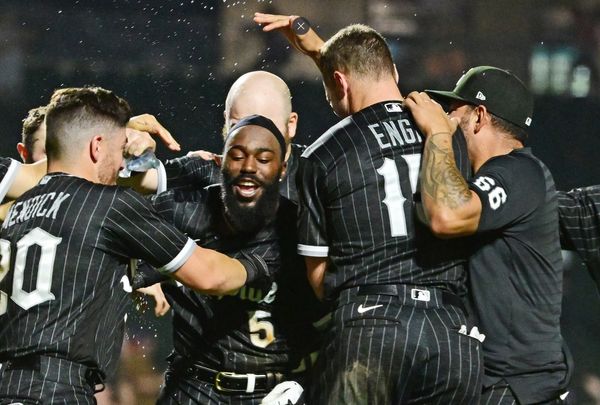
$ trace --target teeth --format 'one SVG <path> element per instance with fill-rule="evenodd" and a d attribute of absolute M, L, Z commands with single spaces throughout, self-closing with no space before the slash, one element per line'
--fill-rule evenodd
<path fill-rule="evenodd" d="M 239 185 L 242 186 L 251 187 L 255 186 L 255 184 L 251 182 L 240 182 Z"/>

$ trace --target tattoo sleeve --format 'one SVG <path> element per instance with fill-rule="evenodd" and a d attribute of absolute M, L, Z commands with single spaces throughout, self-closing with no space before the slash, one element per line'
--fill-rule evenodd
<path fill-rule="evenodd" d="M 428 137 L 425 145 L 421 173 L 421 190 L 425 194 L 437 204 L 453 209 L 458 207 L 470 200 L 471 194 L 467 183 L 459 171 L 455 163 L 454 154 L 452 147 L 452 135 L 446 132 L 432 134 Z"/>

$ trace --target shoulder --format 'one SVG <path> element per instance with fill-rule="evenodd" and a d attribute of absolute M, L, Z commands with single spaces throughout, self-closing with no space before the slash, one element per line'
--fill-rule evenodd
<path fill-rule="evenodd" d="M 202 188 L 191 186 L 180 188 L 170 189 L 155 196 L 152 200 L 155 206 L 159 206 L 181 204 L 191 203 L 196 204 L 202 203 L 210 198 L 219 192 L 219 187 L 216 185 Z"/>
<path fill-rule="evenodd" d="M 540 178 L 544 178 L 545 167 L 543 163 L 528 150 L 515 150 L 508 154 L 495 157 L 487 161 L 479 171 L 493 171 L 504 177 L 505 180 L 526 181 L 535 181 Z"/>
<path fill-rule="evenodd" d="M 352 126 L 354 117 L 350 116 L 343 119 L 339 122 L 330 128 L 322 135 L 309 146 L 306 148 L 302 154 L 302 157 L 309 158 L 323 150 L 326 150 L 333 140 L 334 136 L 339 133 L 343 133 L 347 131 L 348 127 Z"/>

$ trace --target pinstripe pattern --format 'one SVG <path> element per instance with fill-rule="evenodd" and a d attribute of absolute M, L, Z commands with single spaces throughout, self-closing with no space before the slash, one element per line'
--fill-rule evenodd
<path fill-rule="evenodd" d="M 94 404 L 92 387 L 86 382 L 85 373 L 87 367 L 61 359 L 42 357 L 39 370 L 6 370 L 0 376 L 0 404 L 11 403 L 10 399 L 1 399 L 8 393 L 10 398 L 21 400 L 26 403 L 53 404 Z"/>
<path fill-rule="evenodd" d="M 159 216 L 145 199 L 136 193 L 124 188 L 98 185 L 73 176 L 55 173 L 45 177 L 38 186 L 23 195 L 11 208 L 2 228 L 3 259 L 10 262 L 9 271 L 0 283 L 0 291 L 7 293 L 7 312 L 0 315 L 0 359 L 4 360 L 36 354 L 45 354 L 110 372 L 123 338 L 123 317 L 127 307 L 117 305 L 123 298 L 120 282 L 130 257 L 145 259 L 157 267 L 165 266 L 183 250 L 189 239 Z M 52 396 L 51 387 L 34 377 L 30 383 L 32 387 L 42 383 L 42 398 Z"/>
<path fill-rule="evenodd" d="M 13 159 L 9 158 L 0 157 L 0 202 L 3 200 L 17 175 L 19 169 L 22 164 Z"/>
<path fill-rule="evenodd" d="M 312 390 L 309 403 L 332 404 L 476 404 L 481 385 L 480 376 L 481 358 L 479 342 L 470 337 L 458 333 L 459 327 L 467 322 L 461 311 L 451 306 L 429 305 L 429 309 L 393 297 L 372 295 L 360 297 L 336 309 L 333 314 L 333 327 L 327 339 L 327 344 L 320 355 L 316 369 L 321 371 L 315 375 L 316 386 L 328 388 Z M 361 314 L 358 310 L 359 305 L 372 309 Z"/>
<path fill-rule="evenodd" d="M 314 385 L 310 390 L 311 404 L 470 403 L 479 395 L 481 362 L 478 342 L 457 332 L 466 322 L 465 316 L 453 307 L 436 306 L 420 308 L 405 300 L 380 296 L 353 298 L 347 292 L 355 286 L 378 284 L 415 285 L 433 287 L 464 295 L 466 275 L 464 251 L 456 244 L 442 244 L 424 227 L 415 222 L 414 202 L 420 200 L 416 191 L 423 141 L 410 116 L 397 101 L 373 105 L 346 118 L 330 129 L 303 153 L 298 176 L 300 204 L 298 253 L 307 256 L 328 257 L 330 261 L 325 278 L 326 297 L 337 301 L 333 325 L 316 366 Z M 457 165 L 464 170 L 463 175 L 468 178 L 470 171 L 464 138 L 460 132 L 455 138 Z M 359 306 L 384 305 L 361 315 L 358 311 Z"/>
<path fill-rule="evenodd" d="M 167 189 L 187 188 L 191 185 L 200 188 L 221 182 L 221 174 L 219 169 L 213 161 L 207 161 L 198 157 L 185 157 L 169 160 L 164 164 L 167 180 Z M 303 145 L 291 144 L 291 152 L 287 162 L 287 168 L 286 173 L 280 184 L 280 194 L 289 200 L 294 202 L 298 202 L 298 196 L 295 179 L 299 164 L 299 158 L 305 148 Z"/>
<path fill-rule="evenodd" d="M 211 369 L 241 373 L 261 373 L 276 371 L 283 372 L 291 369 L 287 336 L 279 328 L 286 320 L 273 313 L 279 301 L 264 300 L 276 283 L 277 298 L 279 293 L 280 261 L 279 240 L 281 229 L 269 225 L 254 235 L 234 234 L 223 225 L 220 186 L 216 185 L 204 189 L 180 188 L 162 194 L 155 199 L 155 206 L 160 213 L 202 246 L 220 251 L 234 257 L 243 251 L 265 262 L 270 274 L 264 274 L 255 281 L 243 287 L 236 295 L 221 297 L 203 295 L 183 286 L 163 285 L 163 289 L 173 309 L 173 341 L 176 354 Z M 225 395 L 215 391 L 213 385 L 198 381 L 185 375 L 171 376 L 166 379 L 166 386 L 162 395 L 162 403 L 245 403 L 250 398 L 256 398 L 256 404 L 267 393 Z M 268 337 L 251 325 L 251 320 L 256 311 L 264 311 L 260 318 L 255 319 L 259 329 L 267 322 L 274 326 L 274 340 L 262 347 L 253 342 L 253 337 Z M 279 210 L 280 216 L 290 215 L 291 204 L 282 199 Z"/>
<path fill-rule="evenodd" d="M 600 185 L 574 189 L 568 192 L 558 192 L 558 202 L 561 243 L 563 248 L 577 251 L 584 261 L 595 280 L 598 288 L 600 289 Z"/>
<path fill-rule="evenodd" d="M 330 297 L 334 297 L 339 289 L 368 284 L 412 284 L 436 286 L 463 294 L 465 280 L 464 257 L 451 257 L 452 249 L 434 250 L 422 241 L 433 239 L 422 226 L 416 234 L 413 213 L 413 194 L 416 189 L 416 180 L 411 185 L 410 176 L 418 174 L 423 140 L 408 114 L 397 107 L 386 109 L 386 105 L 398 106 L 398 103 L 380 103 L 369 107 L 341 121 L 306 149 L 302 156 L 299 173 L 301 205 L 299 223 L 299 253 L 308 256 L 328 256 L 334 264 L 325 282 L 325 290 Z M 391 182 L 396 191 L 390 195 L 386 187 L 387 173 L 382 174 L 385 163 L 398 172 L 397 180 Z M 458 149 L 456 155 L 467 177 L 469 165 L 465 151 Z M 391 226 L 393 222 L 406 224 L 406 234 L 393 236 Z M 423 255 L 417 255 L 417 246 L 427 249 Z M 464 147 L 464 139 L 460 146 Z"/>

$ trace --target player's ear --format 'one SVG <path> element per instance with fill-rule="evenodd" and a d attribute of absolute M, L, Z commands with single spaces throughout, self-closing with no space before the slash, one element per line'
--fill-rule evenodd
<path fill-rule="evenodd" d="M 17 145 L 17 150 L 23 162 L 26 163 L 28 162 L 29 154 L 29 152 L 25 146 L 24 143 L 20 142 Z"/>
<path fill-rule="evenodd" d="M 347 94 L 349 85 L 347 76 L 341 72 L 336 70 L 333 75 L 334 77 L 336 95 L 339 100 L 343 99 Z"/>
<path fill-rule="evenodd" d="M 222 167 L 223 156 L 222 155 L 214 154 L 213 157 L 213 159 L 215 163 L 218 167 Z"/>
<path fill-rule="evenodd" d="M 288 138 L 290 142 L 295 136 L 297 128 L 298 119 L 298 115 L 296 112 L 292 112 L 289 117 L 288 120 L 287 124 L 288 132 Z"/>
<path fill-rule="evenodd" d="M 100 135 L 95 135 L 91 140 L 89 144 L 90 152 L 90 157 L 93 163 L 97 163 L 100 158 L 102 147 L 103 137 Z"/>
<path fill-rule="evenodd" d="M 395 62 L 393 65 L 394 69 L 393 76 L 396 83 L 397 85 L 399 81 L 399 74 Z"/>

